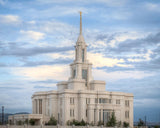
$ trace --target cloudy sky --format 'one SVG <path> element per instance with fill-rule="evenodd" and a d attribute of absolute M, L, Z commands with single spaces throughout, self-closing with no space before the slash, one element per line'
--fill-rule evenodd
<path fill-rule="evenodd" d="M 93 73 L 94 79 L 106 81 L 106 91 L 119 91 L 133 93 L 134 95 L 134 118 L 136 122 L 140 118 L 144 119 L 145 114 L 148 121 L 160 121 L 160 8 L 160 0 L 92 0 L 92 2 L 88 0 L 58 0 L 0 0 L 0 106 L 5 105 L 5 112 L 9 112 L 13 113 L 22 111 L 31 112 L 31 97 L 34 92 L 56 89 L 56 83 L 63 80 L 67 80 L 69 76 L 69 65 L 74 59 L 74 48 L 79 32 L 79 13 L 80 9 L 83 13 L 83 34 L 88 45 L 88 58 L 93 64 Z"/>

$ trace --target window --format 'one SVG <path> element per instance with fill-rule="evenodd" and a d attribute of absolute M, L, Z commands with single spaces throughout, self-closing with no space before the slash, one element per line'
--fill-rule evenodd
<path fill-rule="evenodd" d="M 90 104 L 90 98 L 86 98 L 86 104 Z"/>
<path fill-rule="evenodd" d="M 88 112 L 86 108 L 86 118 L 87 116 L 87 112 Z"/>
<path fill-rule="evenodd" d="M 82 49 L 82 62 L 84 62 L 84 49 Z"/>
<path fill-rule="evenodd" d="M 99 121 L 101 121 L 101 108 L 99 111 Z"/>
<path fill-rule="evenodd" d="M 36 114 L 38 114 L 38 110 L 37 99 L 35 100 L 36 106 Z"/>
<path fill-rule="evenodd" d="M 82 69 L 82 79 L 88 80 L 87 79 L 87 70 L 86 69 Z"/>
<path fill-rule="evenodd" d="M 125 106 L 128 107 L 129 107 L 129 100 L 125 100 Z"/>
<path fill-rule="evenodd" d="M 72 98 L 74 97 L 70 98 L 70 104 L 74 104 L 74 98 Z"/>
<path fill-rule="evenodd" d="M 109 98 L 107 103 L 111 103 L 111 98 L 110 100 Z"/>
<path fill-rule="evenodd" d="M 120 104 L 120 99 L 117 99 L 116 102 L 116 104 Z"/>
<path fill-rule="evenodd" d="M 98 99 L 96 97 L 95 102 L 96 103 L 98 103 Z"/>
<path fill-rule="evenodd" d="M 74 68 L 73 73 L 73 78 L 77 77 L 76 76 L 76 70 Z"/>
<path fill-rule="evenodd" d="M 129 119 L 129 111 L 125 111 L 125 118 Z"/>
<path fill-rule="evenodd" d="M 99 98 L 99 103 L 111 103 L 111 99 L 103 98 Z"/>
<path fill-rule="evenodd" d="M 42 99 L 39 99 L 39 114 L 42 114 Z"/>
<path fill-rule="evenodd" d="M 70 109 L 70 117 L 74 117 L 74 109 Z"/>

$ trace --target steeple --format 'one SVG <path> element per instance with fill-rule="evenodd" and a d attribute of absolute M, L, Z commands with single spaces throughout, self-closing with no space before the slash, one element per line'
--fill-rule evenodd
<path fill-rule="evenodd" d="M 83 43 L 85 44 L 85 42 L 84 38 L 82 34 L 82 12 L 80 10 L 80 31 L 79 36 L 77 42 L 78 46 L 79 45 Z"/>
<path fill-rule="evenodd" d="M 82 12 L 80 12 L 80 24 L 79 29 L 80 27 L 79 34 L 76 44 L 75 49 L 75 59 L 73 63 L 71 65 L 71 74 L 70 81 L 74 81 L 75 82 L 69 85 L 70 86 L 76 86 L 76 89 L 81 88 L 85 89 L 89 89 L 90 87 L 89 82 L 93 79 L 92 77 L 92 73 L 91 68 L 92 70 L 92 64 L 88 62 L 87 57 L 87 46 L 84 40 L 82 33 Z"/>
<path fill-rule="evenodd" d="M 82 35 L 82 12 L 80 10 L 80 35 Z"/>

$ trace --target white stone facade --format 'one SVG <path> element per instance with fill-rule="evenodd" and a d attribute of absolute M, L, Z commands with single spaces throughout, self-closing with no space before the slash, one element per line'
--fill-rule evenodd
<path fill-rule="evenodd" d="M 105 91 L 105 87 L 106 85 L 105 81 L 98 81 L 93 79 L 92 74 L 92 64 L 88 62 L 87 57 L 87 46 L 84 40 L 82 33 L 82 19 L 80 14 L 80 34 L 76 43 L 75 50 L 75 58 L 74 63 L 70 64 L 71 70 L 70 78 L 66 81 L 61 82 L 57 84 L 57 91 L 39 92 L 34 93 L 32 97 L 32 114 L 42 114 L 49 117 L 54 116 L 58 121 L 62 125 L 66 125 L 67 121 L 75 119 L 81 121 L 82 119 L 89 123 L 97 124 L 100 121 L 107 122 L 112 112 L 114 111 L 116 116 L 117 121 L 121 121 L 123 123 L 124 121 L 129 123 L 131 128 L 133 125 L 133 94 L 126 93 L 120 92 L 113 92 Z"/>

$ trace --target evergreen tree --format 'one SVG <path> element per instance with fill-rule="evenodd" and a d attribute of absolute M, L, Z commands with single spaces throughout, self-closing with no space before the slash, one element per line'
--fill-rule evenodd
<path fill-rule="evenodd" d="M 57 120 L 53 117 L 51 117 L 47 124 L 48 125 L 57 125 Z"/>
<path fill-rule="evenodd" d="M 112 127 L 116 126 L 116 121 L 115 112 L 113 110 L 111 117 L 107 123 L 106 125 L 110 127 Z"/>

